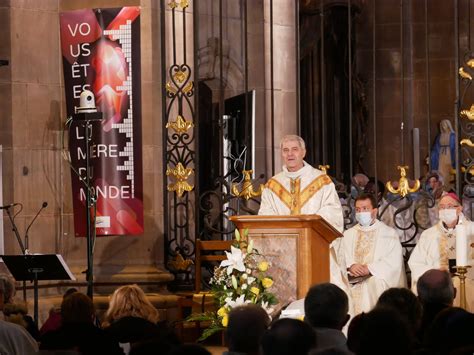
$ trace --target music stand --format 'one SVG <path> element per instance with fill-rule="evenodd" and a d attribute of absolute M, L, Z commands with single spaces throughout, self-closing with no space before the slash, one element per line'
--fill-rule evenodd
<path fill-rule="evenodd" d="M 36 325 L 38 326 L 38 280 L 76 280 L 74 276 L 60 254 L 46 254 L 42 255 L 38 255 L 2 255 L 1 258 L 16 281 L 34 281 L 34 320 Z"/>

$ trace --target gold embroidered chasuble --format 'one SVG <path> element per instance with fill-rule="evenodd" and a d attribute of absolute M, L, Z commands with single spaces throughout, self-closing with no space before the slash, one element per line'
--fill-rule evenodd
<path fill-rule="evenodd" d="M 290 210 L 292 215 L 296 215 L 301 214 L 301 207 L 305 205 L 322 187 L 331 183 L 333 183 L 328 175 L 321 175 L 315 179 L 301 192 L 301 178 L 290 179 L 290 192 L 277 180 L 273 178 L 268 181 L 265 187 L 271 190 Z"/>
<path fill-rule="evenodd" d="M 284 167 L 282 172 L 274 176 L 268 181 L 262 194 L 261 204 L 259 212 L 259 215 L 288 215 L 311 214 L 318 214 L 331 224 L 338 230 L 342 232 L 343 226 L 343 221 L 342 208 L 334 186 L 329 176 L 305 163 L 304 167 L 296 172 L 290 172 Z"/>

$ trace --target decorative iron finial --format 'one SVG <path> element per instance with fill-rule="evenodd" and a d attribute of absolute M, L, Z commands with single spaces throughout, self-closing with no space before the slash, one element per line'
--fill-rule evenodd
<path fill-rule="evenodd" d="M 420 182 L 417 178 L 415 181 L 415 184 L 413 188 L 410 188 L 408 180 L 406 177 L 406 170 L 408 170 L 408 166 L 396 166 L 398 167 L 396 168 L 400 170 L 400 178 L 398 183 L 399 187 L 395 189 L 392 185 L 391 180 L 386 183 L 387 190 L 388 189 L 391 193 L 401 195 L 399 196 L 404 197 L 411 193 L 413 193 L 419 190 L 420 186 Z"/>
<path fill-rule="evenodd" d="M 186 181 L 193 172 L 194 172 L 192 168 L 184 168 L 183 163 L 178 163 L 174 169 L 168 167 L 166 171 L 166 176 L 172 175 L 178 181 L 175 183 L 170 183 L 167 188 L 169 192 L 174 191 L 177 193 L 178 197 L 182 197 L 185 191 L 191 191 L 195 186 L 191 185 Z"/>
<path fill-rule="evenodd" d="M 181 134 L 186 133 L 190 128 L 194 127 L 194 124 L 190 121 L 185 120 L 181 115 L 178 115 L 175 121 L 171 122 L 168 122 L 165 127 L 168 128 L 172 128 L 176 133 Z"/>
<path fill-rule="evenodd" d="M 459 72 L 459 76 L 460 74 L 461 78 L 469 80 L 472 80 L 472 76 L 467 72 L 463 70 L 465 69 L 462 67 L 460 67 Z"/>
<path fill-rule="evenodd" d="M 469 110 L 463 110 L 460 112 L 461 116 L 463 116 L 467 118 L 468 120 L 473 121 L 474 119 L 474 105 L 472 105 Z"/>
<path fill-rule="evenodd" d="M 251 175 L 253 172 L 253 170 L 243 170 L 242 172 L 244 175 L 244 182 L 243 182 L 241 191 L 238 190 L 237 184 L 233 184 L 232 187 L 232 194 L 237 197 L 243 198 L 247 200 L 248 200 L 253 197 L 257 197 L 261 195 L 265 186 L 262 184 L 260 184 L 258 191 L 254 191 L 253 186 L 251 180 Z"/>
<path fill-rule="evenodd" d="M 331 169 L 330 168 L 330 165 L 319 165 L 318 168 L 320 170 L 325 174 L 327 174 L 327 170 Z"/>
<path fill-rule="evenodd" d="M 169 267 L 174 270 L 179 271 L 186 271 L 193 262 L 191 259 L 184 259 L 184 258 L 181 253 L 178 252 L 176 256 L 167 263 L 168 267 Z"/>
<path fill-rule="evenodd" d="M 469 138 L 465 138 L 460 141 L 460 145 L 467 145 L 469 147 L 474 147 L 474 143 Z"/>
<path fill-rule="evenodd" d="M 468 172 L 468 173 L 474 176 L 474 166 L 470 166 L 469 170 L 465 168 L 467 167 L 462 166 L 461 166 L 460 170 L 462 174 L 466 173 L 467 170 Z M 456 176 L 457 172 L 456 169 L 452 168 L 450 171 L 450 175 L 451 174 L 454 176 Z M 473 146 L 474 148 L 474 143 Z"/>
<path fill-rule="evenodd" d="M 183 10 L 189 6 L 189 4 L 188 0 L 182 0 L 178 1 L 174 0 L 171 0 L 168 4 L 168 6 L 172 9 L 177 8 L 178 6 L 182 8 Z"/>

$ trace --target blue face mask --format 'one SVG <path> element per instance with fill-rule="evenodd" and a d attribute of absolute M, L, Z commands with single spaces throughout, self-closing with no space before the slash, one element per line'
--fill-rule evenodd
<path fill-rule="evenodd" d="M 362 227 L 366 227 L 370 225 L 372 221 L 372 217 L 371 212 L 359 212 L 355 214 L 355 217 L 357 221 Z"/>

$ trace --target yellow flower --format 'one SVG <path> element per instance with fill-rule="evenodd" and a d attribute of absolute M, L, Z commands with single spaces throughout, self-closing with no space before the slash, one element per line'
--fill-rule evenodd
<path fill-rule="evenodd" d="M 217 312 L 217 315 L 221 317 L 223 317 L 227 315 L 227 313 L 228 313 L 226 308 L 225 307 L 221 307 Z"/>
<path fill-rule="evenodd" d="M 267 271 L 269 266 L 268 262 L 264 261 L 263 261 L 259 263 L 258 268 L 261 272 L 263 272 Z"/>
<path fill-rule="evenodd" d="M 258 296 L 260 292 L 259 288 L 255 287 L 251 287 L 250 291 L 254 294 Z"/>
<path fill-rule="evenodd" d="M 222 326 L 227 327 L 228 325 L 228 316 L 226 315 L 222 318 L 221 322 Z"/>
<path fill-rule="evenodd" d="M 262 284 L 264 288 L 270 288 L 273 284 L 273 280 L 269 278 L 265 278 L 262 280 Z"/>

